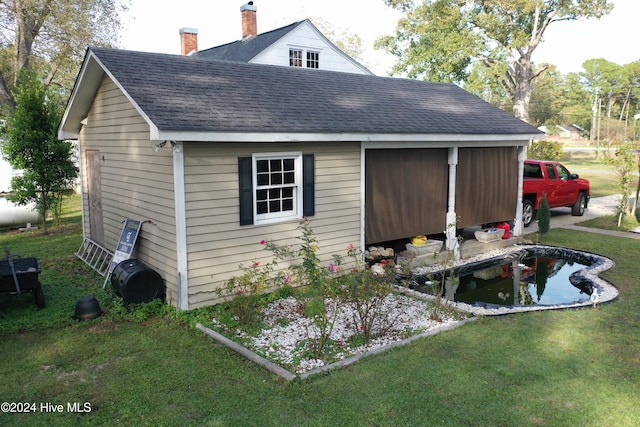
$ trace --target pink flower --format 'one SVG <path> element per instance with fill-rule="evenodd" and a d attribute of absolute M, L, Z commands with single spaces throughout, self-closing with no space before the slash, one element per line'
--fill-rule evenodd
<path fill-rule="evenodd" d="M 339 267 L 332 263 L 329 263 L 328 267 L 329 271 L 333 273 L 333 272 L 337 272 L 339 269 Z"/>
<path fill-rule="evenodd" d="M 285 274 L 284 279 L 284 283 L 287 284 L 288 284 L 290 279 L 289 274 Z"/>
<path fill-rule="evenodd" d="M 353 243 L 350 243 L 347 247 L 348 250 L 354 249 L 354 247 Z"/>
<path fill-rule="evenodd" d="M 266 239 L 265 241 L 264 239 L 260 241 L 260 245 L 262 245 L 266 244 Z"/>
<path fill-rule="evenodd" d="M 254 264 L 254 267 L 258 267 L 259 266 L 259 262 L 254 262 L 253 266 Z"/>
<path fill-rule="evenodd" d="M 243 294 L 243 290 L 239 290 L 237 291 L 238 295 L 242 295 Z"/>

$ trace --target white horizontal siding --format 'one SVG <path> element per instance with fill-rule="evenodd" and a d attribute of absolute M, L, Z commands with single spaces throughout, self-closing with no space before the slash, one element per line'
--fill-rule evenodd
<path fill-rule="evenodd" d="M 298 221 L 260 226 L 239 226 L 238 157 L 249 156 L 253 153 L 296 151 L 315 155 L 315 180 L 316 214 L 310 218 L 312 228 L 319 242 L 319 257 L 327 264 L 332 258 L 332 254 L 339 253 L 345 257 L 347 244 L 358 244 L 360 237 L 360 143 L 321 144 L 240 144 L 190 143 L 185 144 L 185 184 L 186 194 L 189 290 L 190 308 L 214 303 L 218 298 L 216 293 L 230 277 L 241 274 L 238 265 L 250 265 L 254 260 L 264 264 L 271 260 L 271 256 L 260 243 L 262 239 L 276 241 L 281 244 L 299 243 Z"/>
<path fill-rule="evenodd" d="M 292 48 L 319 52 L 319 69 L 326 70 L 362 74 L 366 74 L 366 72 L 338 49 L 316 33 L 316 32 L 309 24 L 302 24 L 294 29 L 256 56 L 249 62 L 283 66 L 289 66 L 289 49 Z M 303 59 L 303 66 L 306 67 L 306 53 Z"/>

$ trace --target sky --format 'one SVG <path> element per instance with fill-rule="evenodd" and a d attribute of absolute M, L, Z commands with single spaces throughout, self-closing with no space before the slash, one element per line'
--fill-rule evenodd
<path fill-rule="evenodd" d="M 179 29 L 185 27 L 198 29 L 198 48 L 204 49 L 241 39 L 240 8 L 247 0 L 181 0 L 167 4 L 153 0 L 131 0 L 131 8 L 124 17 L 124 28 L 120 44 L 123 49 L 180 54 Z M 640 0 L 613 0 L 614 10 L 599 20 L 594 19 L 553 23 L 547 30 L 543 41 L 532 56 L 535 63 L 554 63 L 563 74 L 580 71 L 585 60 L 595 58 L 602 58 L 621 65 L 640 60 Z M 254 4 L 257 8 L 258 33 L 272 30 L 306 18 L 320 18 L 329 23 L 339 32 L 343 30 L 360 35 L 363 41 L 363 63 L 377 75 L 387 75 L 394 62 L 393 55 L 372 49 L 375 40 L 384 35 L 393 35 L 400 13 L 386 6 L 382 0 L 305 1 L 301 0 L 255 0 Z"/>

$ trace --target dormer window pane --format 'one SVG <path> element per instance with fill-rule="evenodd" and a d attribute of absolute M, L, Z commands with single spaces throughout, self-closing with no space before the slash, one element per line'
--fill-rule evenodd
<path fill-rule="evenodd" d="M 318 69 L 319 67 L 319 52 L 307 51 L 307 68 L 313 68 Z"/>
<path fill-rule="evenodd" d="M 303 59 L 302 61 L 303 56 L 303 52 L 302 50 L 294 49 L 290 49 L 289 52 L 289 56 L 290 66 L 295 67 L 302 67 L 303 65 Z"/>

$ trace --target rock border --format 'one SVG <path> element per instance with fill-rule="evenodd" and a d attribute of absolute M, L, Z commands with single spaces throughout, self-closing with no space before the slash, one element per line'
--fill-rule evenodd
<path fill-rule="evenodd" d="M 525 251 L 536 256 L 561 256 L 586 265 L 586 267 L 573 273 L 570 277 L 572 283 L 584 282 L 597 288 L 600 294 L 600 304 L 612 302 L 619 297 L 619 291 L 613 284 L 601 278 L 599 274 L 614 267 L 615 261 L 601 255 L 584 251 L 558 247 L 535 244 L 519 244 L 504 249 L 502 255 L 487 257 L 483 259 L 477 256 L 475 261 L 455 266 L 456 272 L 482 268 L 482 265 L 489 265 L 500 259 L 507 261 L 513 260 Z M 564 309 L 571 309 L 584 308 L 592 306 L 591 300 L 582 302 L 548 305 L 518 306 L 497 306 L 488 304 L 474 305 L 458 302 L 448 302 L 453 307 L 464 312 L 479 316 L 492 316 L 524 312 Z M 402 292 L 415 297 L 431 299 L 435 297 L 406 288 Z"/>
<path fill-rule="evenodd" d="M 479 317 L 471 317 L 458 321 L 451 321 L 422 333 L 414 335 L 405 339 L 361 353 L 352 356 L 321 367 L 316 368 L 300 374 L 295 374 L 270 361 L 239 344 L 229 339 L 217 332 L 199 323 L 196 324 L 196 328 L 202 331 L 213 339 L 235 351 L 251 361 L 288 381 L 296 379 L 303 380 L 315 375 L 351 365 L 366 357 L 382 353 L 390 349 L 408 344 L 416 340 L 424 337 L 436 335 L 441 332 L 452 330 L 468 322 L 477 320 Z"/>

